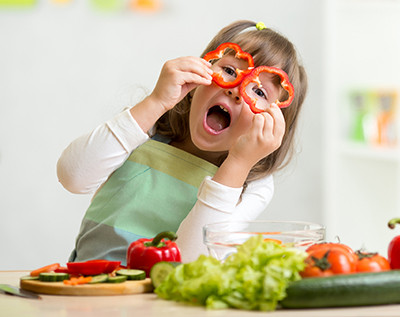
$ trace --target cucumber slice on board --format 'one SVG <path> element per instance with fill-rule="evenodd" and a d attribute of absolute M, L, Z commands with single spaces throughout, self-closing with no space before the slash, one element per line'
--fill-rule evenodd
<path fill-rule="evenodd" d="M 108 274 L 101 274 L 93 276 L 92 275 L 92 280 L 88 283 L 91 284 L 104 283 L 108 281 Z"/>
<path fill-rule="evenodd" d="M 146 277 L 146 275 L 145 271 L 136 269 L 121 269 L 115 272 L 119 276 L 126 276 L 128 280 L 144 280 Z"/>
<path fill-rule="evenodd" d="M 165 279 L 171 271 L 172 271 L 179 265 L 183 263 L 179 262 L 174 262 L 162 261 L 160 262 L 159 262 L 154 265 L 153 266 L 150 271 L 150 277 L 154 288 L 158 287 Z"/>
<path fill-rule="evenodd" d="M 69 279 L 69 274 L 67 273 L 60 273 L 51 272 L 47 273 L 40 273 L 39 276 L 39 280 L 45 282 L 57 282 Z"/>
<path fill-rule="evenodd" d="M 108 277 L 107 282 L 108 283 L 122 283 L 126 281 L 127 280 L 127 276 L 124 276 L 120 275 L 118 276 L 114 276 Z"/>

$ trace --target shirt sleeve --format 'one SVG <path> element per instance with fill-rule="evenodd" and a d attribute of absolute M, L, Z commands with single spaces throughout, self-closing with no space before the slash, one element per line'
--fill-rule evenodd
<path fill-rule="evenodd" d="M 123 164 L 133 150 L 148 140 L 149 136 L 143 131 L 131 115 L 129 109 L 120 113 L 110 120 L 97 127 L 91 132 L 78 138 L 71 143 L 63 152 L 57 163 L 57 175 L 60 182 L 67 190 L 73 193 L 85 194 L 94 193 L 108 178 L 115 170 Z"/>
<path fill-rule="evenodd" d="M 196 260 L 200 254 L 208 254 L 207 248 L 203 242 L 203 227 L 207 224 L 225 221 L 248 221 L 255 220 L 266 208 L 272 198 L 274 190 L 273 177 L 269 176 L 264 178 L 250 182 L 242 195 L 242 188 L 232 188 L 213 181 L 210 177 L 206 177 L 200 187 L 198 193 L 198 200 L 188 215 L 181 224 L 177 232 L 178 237 L 177 242 L 181 252 L 183 262 L 190 262 Z"/>

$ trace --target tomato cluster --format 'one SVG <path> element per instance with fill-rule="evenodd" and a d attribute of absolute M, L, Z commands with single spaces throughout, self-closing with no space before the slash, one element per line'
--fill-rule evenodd
<path fill-rule="evenodd" d="M 376 272 L 390 270 L 390 266 L 387 259 L 377 253 L 371 253 L 360 251 L 354 251 L 347 245 L 339 243 L 322 243 L 318 244 L 314 244 L 307 249 L 308 256 L 306 259 L 306 267 L 301 273 L 301 277 L 324 277 L 339 274 L 349 274 L 363 272 Z"/>

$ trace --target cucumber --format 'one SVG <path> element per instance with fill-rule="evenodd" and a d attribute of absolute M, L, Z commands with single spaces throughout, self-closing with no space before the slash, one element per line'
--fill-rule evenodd
<path fill-rule="evenodd" d="M 120 276 L 126 276 L 128 280 L 144 280 L 146 277 L 146 272 L 142 270 L 134 269 L 121 269 L 117 271 L 116 270 L 116 274 Z"/>
<path fill-rule="evenodd" d="M 291 283 L 287 289 L 287 295 L 279 304 L 284 308 L 311 308 L 334 307 L 363 306 L 374 305 L 393 304 L 400 303 L 400 270 L 391 270 L 382 272 L 349 274 L 326 277 L 307 278 Z"/>
<path fill-rule="evenodd" d="M 150 276 L 152 283 L 153 287 L 156 288 L 163 282 L 170 272 L 174 270 L 178 265 L 183 264 L 180 262 L 176 262 L 160 261 L 162 262 L 158 262 L 154 265 L 153 266 L 150 271 Z"/>
<path fill-rule="evenodd" d="M 92 278 L 90 282 L 88 283 L 90 284 L 105 283 L 106 281 L 107 283 L 108 277 L 109 279 L 108 274 L 101 274 L 93 276 L 92 277 Z"/>
<path fill-rule="evenodd" d="M 122 276 L 122 275 L 120 276 L 114 276 L 108 277 L 107 281 L 105 282 L 110 283 L 122 283 L 126 281 L 127 280 L 127 276 Z"/>
<path fill-rule="evenodd" d="M 57 282 L 69 279 L 69 274 L 67 273 L 63 273 L 49 272 L 47 273 L 40 273 L 39 275 L 39 279 L 40 281 L 49 282 Z"/>

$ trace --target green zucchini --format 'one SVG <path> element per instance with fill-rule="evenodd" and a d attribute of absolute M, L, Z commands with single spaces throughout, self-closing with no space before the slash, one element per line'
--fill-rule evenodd
<path fill-rule="evenodd" d="M 153 266 L 150 271 L 150 277 L 154 288 L 158 287 L 165 279 L 169 273 L 175 269 L 178 265 L 183 264 L 180 262 L 176 262 L 160 261 L 162 262 L 158 262 L 154 265 Z"/>
<path fill-rule="evenodd" d="M 279 304 L 284 308 L 311 308 L 334 307 L 364 306 L 373 305 L 393 304 L 400 303 L 400 270 L 393 270 L 389 271 L 370 273 L 361 273 L 338 275 L 327 277 L 305 278 L 290 284 L 287 289 L 287 295 Z"/>
<path fill-rule="evenodd" d="M 40 273 L 39 276 L 39 280 L 45 282 L 57 282 L 69 279 L 69 274 L 67 273 L 63 273 L 50 272 L 46 273 Z"/>
<path fill-rule="evenodd" d="M 146 274 L 145 271 L 136 269 L 121 269 L 117 271 L 116 270 L 116 274 L 120 276 L 126 276 L 128 280 L 143 280 L 146 278 Z"/>

